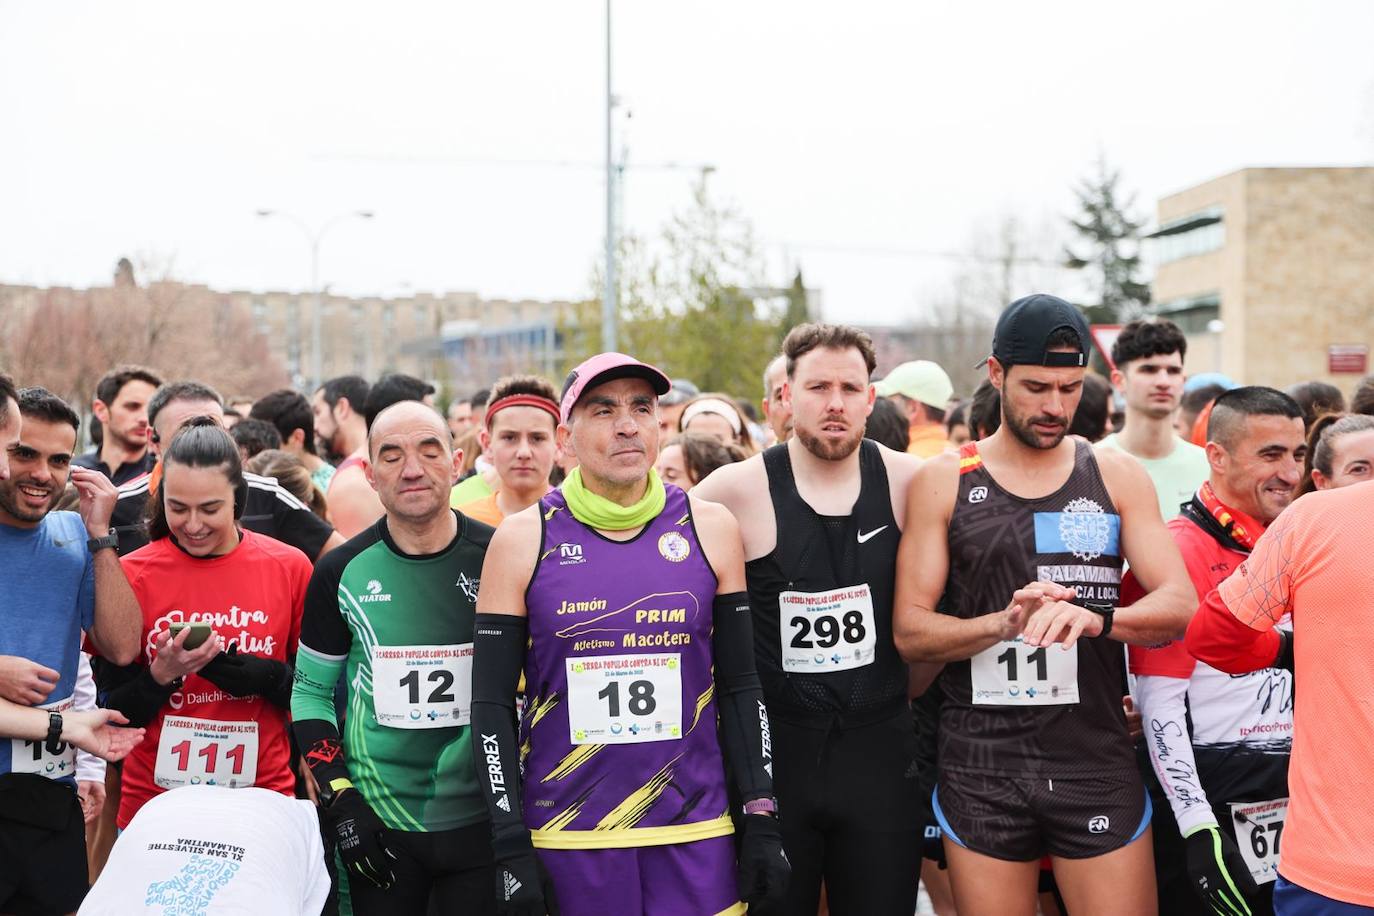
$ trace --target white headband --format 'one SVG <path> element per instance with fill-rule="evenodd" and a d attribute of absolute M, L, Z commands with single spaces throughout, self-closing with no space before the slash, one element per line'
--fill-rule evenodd
<path fill-rule="evenodd" d="M 700 398 L 688 405 L 681 417 L 680 428 L 685 430 L 692 419 L 701 414 L 708 413 L 721 416 L 726 419 L 737 437 L 741 434 L 741 421 L 737 408 L 719 398 Z"/>

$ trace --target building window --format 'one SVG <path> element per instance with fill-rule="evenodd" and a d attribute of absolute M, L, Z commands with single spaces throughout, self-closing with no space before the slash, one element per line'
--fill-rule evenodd
<path fill-rule="evenodd" d="M 1148 237 L 1156 242 L 1159 263 L 1164 264 L 1218 250 L 1225 245 L 1225 227 L 1221 208 L 1214 207 L 1166 223 Z"/>
<path fill-rule="evenodd" d="M 251 302 L 251 313 L 254 326 L 258 332 L 265 332 L 268 327 L 267 306 L 265 301 L 260 297 L 254 297 Z"/>

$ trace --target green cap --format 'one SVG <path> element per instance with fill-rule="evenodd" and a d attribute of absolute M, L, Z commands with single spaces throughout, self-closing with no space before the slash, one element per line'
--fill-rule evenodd
<path fill-rule="evenodd" d="M 878 396 L 888 397 L 899 394 L 903 396 L 941 410 L 946 409 L 953 394 L 953 386 L 947 374 L 937 363 L 919 359 L 898 365 L 881 380 L 875 383 L 875 389 Z"/>

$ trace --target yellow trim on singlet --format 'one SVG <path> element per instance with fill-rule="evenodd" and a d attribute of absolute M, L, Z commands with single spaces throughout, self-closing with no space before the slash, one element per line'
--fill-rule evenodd
<path fill-rule="evenodd" d="M 701 720 L 703 713 L 714 696 L 714 681 L 712 681 L 701 695 L 697 699 L 693 721 L 686 734 L 690 735 Z"/>
<path fill-rule="evenodd" d="M 737 902 L 714 916 L 745 916 L 747 913 L 747 906 L 741 902 Z"/>
<path fill-rule="evenodd" d="M 597 830 L 564 831 L 560 830 L 531 830 L 531 839 L 535 848 L 562 849 L 631 848 L 684 843 L 733 834 L 733 825 L 728 815 L 723 814 L 716 819 L 694 823 L 656 827 Z"/>
<path fill-rule="evenodd" d="M 629 794 L 600 820 L 594 829 L 601 830 L 612 830 L 632 828 L 649 810 L 672 780 L 675 767 L 681 758 L 681 754 L 671 760 L 644 784 Z"/>

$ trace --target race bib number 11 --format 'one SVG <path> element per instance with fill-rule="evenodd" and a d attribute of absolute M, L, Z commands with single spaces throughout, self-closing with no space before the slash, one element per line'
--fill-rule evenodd
<path fill-rule="evenodd" d="M 1044 648 L 1027 645 L 1019 636 L 1016 640 L 1002 641 L 974 656 L 971 661 L 972 702 L 977 705 L 1014 706 L 1075 704 L 1079 701 L 1078 678 L 1078 644 L 1065 651 L 1058 643 Z"/>

